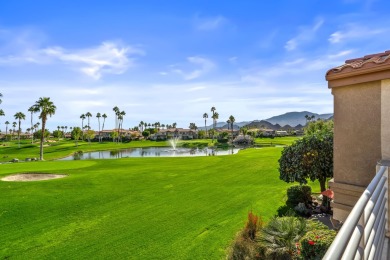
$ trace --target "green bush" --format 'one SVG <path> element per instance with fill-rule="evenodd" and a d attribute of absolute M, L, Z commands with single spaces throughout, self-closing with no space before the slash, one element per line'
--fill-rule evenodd
<path fill-rule="evenodd" d="M 286 205 L 291 208 L 297 207 L 296 206 L 300 203 L 305 203 L 303 204 L 308 205 L 310 204 L 312 200 L 311 195 L 311 187 L 307 185 L 294 185 L 296 186 L 292 186 L 287 189 L 287 198 Z"/>
<path fill-rule="evenodd" d="M 313 230 L 309 231 L 304 235 L 300 241 L 301 249 L 301 254 L 304 259 L 322 259 L 322 258 L 333 241 L 337 233 L 333 230 L 319 229 L 321 230 Z"/>
<path fill-rule="evenodd" d="M 277 215 L 278 217 L 291 216 L 296 216 L 296 215 L 295 211 L 286 205 L 284 205 L 280 206 L 277 210 Z"/>

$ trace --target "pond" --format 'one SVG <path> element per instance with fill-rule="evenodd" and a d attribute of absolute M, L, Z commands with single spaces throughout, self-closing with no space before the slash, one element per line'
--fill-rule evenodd
<path fill-rule="evenodd" d="M 101 151 L 78 153 L 58 160 L 76 160 L 99 159 L 113 159 L 135 157 L 180 157 L 203 156 L 215 156 L 236 154 L 240 149 L 238 148 L 221 149 L 199 148 L 182 148 L 174 149 L 167 147 L 150 147 L 146 148 L 135 148 L 119 150 L 107 151 Z"/>

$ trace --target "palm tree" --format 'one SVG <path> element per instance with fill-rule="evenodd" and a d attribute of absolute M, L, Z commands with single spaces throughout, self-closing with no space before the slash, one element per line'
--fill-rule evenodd
<path fill-rule="evenodd" d="M 80 118 L 82 121 L 82 125 L 81 129 L 84 129 L 83 121 L 85 120 L 86 116 L 87 115 L 83 114 L 80 116 Z M 84 140 L 84 130 L 82 130 L 82 140 Z"/>
<path fill-rule="evenodd" d="M 217 119 L 219 118 L 219 113 L 217 112 L 213 112 L 212 118 L 213 120 L 213 128 L 215 131 L 216 126 Z M 214 140 L 214 134 L 213 135 L 213 142 Z M 214 130 L 213 133 L 215 133 L 215 132 Z"/>
<path fill-rule="evenodd" d="M 177 124 L 175 121 L 172 125 L 173 128 L 176 128 Z"/>
<path fill-rule="evenodd" d="M 121 142 L 122 142 L 122 130 L 121 132 L 123 125 L 123 119 L 126 114 L 126 112 L 124 111 L 120 111 L 122 112 L 118 112 L 118 119 L 119 123 L 118 128 L 118 143 L 119 141 L 119 137 Z"/>
<path fill-rule="evenodd" d="M 0 116 L 5 116 L 5 114 L 3 110 L 1 108 L 0 110 Z M 1 93 L 0 92 L 0 94 L 1 94 Z"/>
<path fill-rule="evenodd" d="M 104 113 L 102 116 L 103 120 L 102 129 L 101 131 L 105 130 L 104 129 L 105 119 L 106 121 L 107 115 Z"/>
<path fill-rule="evenodd" d="M 13 129 L 12 138 L 11 138 L 12 140 L 15 133 L 16 130 L 15 129 L 17 125 L 17 123 L 15 122 L 12 123 Z"/>
<path fill-rule="evenodd" d="M 233 115 L 232 114 L 229 118 L 229 119 L 231 125 L 231 129 L 232 141 L 233 143 L 233 131 L 235 119 Z"/>
<path fill-rule="evenodd" d="M 31 114 L 30 121 L 31 119 L 31 131 L 34 127 L 33 126 L 33 113 L 38 112 L 36 111 L 34 106 L 31 106 L 28 110 Z M 33 134 L 32 137 L 31 143 L 33 143 Z"/>
<path fill-rule="evenodd" d="M 98 124 L 99 134 L 99 138 L 98 139 L 100 143 L 100 133 L 101 135 L 100 130 L 100 120 L 101 114 L 98 112 L 96 115 L 96 116 L 98 119 Z"/>
<path fill-rule="evenodd" d="M 89 112 L 88 112 L 84 115 L 87 117 L 88 121 L 88 128 L 86 129 L 90 130 L 90 117 L 92 117 L 92 114 Z M 90 144 L 90 137 L 88 134 L 88 141 Z"/>
<path fill-rule="evenodd" d="M 206 123 L 208 116 L 208 115 L 209 114 L 205 113 L 204 112 L 203 117 L 205 121 L 205 125 L 206 135 L 207 137 L 207 128 Z"/>
<path fill-rule="evenodd" d="M 142 133 L 143 131 L 144 122 L 142 121 L 140 121 L 140 125 L 139 123 L 141 130 Z"/>
<path fill-rule="evenodd" d="M 20 149 L 20 140 L 21 126 L 20 128 L 21 124 L 21 120 L 25 120 L 25 114 L 24 114 L 21 112 L 17 112 L 14 116 L 15 119 L 18 120 L 18 145 Z"/>
<path fill-rule="evenodd" d="M 66 136 L 65 136 L 67 132 L 67 128 L 69 127 L 65 126 L 64 128 L 65 128 L 64 138 L 66 138 Z"/>
<path fill-rule="evenodd" d="M 61 135 L 63 139 L 64 136 L 64 131 L 65 127 L 63 126 L 61 126 L 61 131 L 62 129 Z"/>
<path fill-rule="evenodd" d="M 5 122 L 6 128 L 6 136 L 8 133 L 8 125 L 11 123 L 8 121 Z"/>
<path fill-rule="evenodd" d="M 57 130 L 58 130 L 57 135 L 58 141 L 60 137 L 60 126 L 57 126 Z"/>
<path fill-rule="evenodd" d="M 40 112 L 39 118 L 42 120 L 42 128 L 40 144 L 40 160 L 43 160 L 43 146 L 45 133 L 45 129 L 47 118 L 47 116 L 51 116 L 55 114 L 56 108 L 54 104 L 50 99 L 50 97 L 42 97 L 35 103 L 34 107 L 36 108 L 37 112 Z"/>
<path fill-rule="evenodd" d="M 0 93 L 0 103 L 1 105 L 2 101 L 1 97 L 3 97 L 2 93 Z"/>

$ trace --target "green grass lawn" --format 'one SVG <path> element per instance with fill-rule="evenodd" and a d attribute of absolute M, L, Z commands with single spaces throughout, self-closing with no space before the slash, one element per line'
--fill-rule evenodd
<path fill-rule="evenodd" d="M 227 249 L 237 232 L 244 226 L 248 211 L 252 210 L 267 220 L 276 213 L 276 209 L 285 202 L 286 188 L 291 185 L 279 180 L 277 161 L 283 148 L 277 147 L 244 150 L 235 155 L 206 157 L 156 158 L 131 158 L 112 160 L 54 161 L 7 164 L 0 165 L 0 176 L 23 172 L 66 173 L 69 177 L 54 180 L 34 182 L 0 182 L 0 259 L 84 259 L 88 258 L 101 259 L 225 259 Z M 314 184 L 314 190 L 318 189 L 318 184 Z"/>

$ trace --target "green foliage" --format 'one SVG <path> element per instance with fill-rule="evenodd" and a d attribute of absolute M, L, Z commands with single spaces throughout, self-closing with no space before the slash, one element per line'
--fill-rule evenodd
<path fill-rule="evenodd" d="M 290 207 L 286 205 L 284 205 L 280 206 L 277 210 L 277 215 L 278 217 L 291 216 L 296 216 L 296 214 L 294 210 Z"/>
<path fill-rule="evenodd" d="M 82 134 L 82 131 L 80 127 L 74 127 L 71 133 L 71 139 L 73 140 L 77 140 L 75 141 L 79 140 Z"/>
<path fill-rule="evenodd" d="M 53 134 L 53 137 L 58 138 L 59 138 L 63 136 L 63 132 L 58 130 L 54 130 L 52 134 Z"/>
<path fill-rule="evenodd" d="M 85 136 L 86 136 L 88 140 L 94 139 L 95 135 L 95 131 L 91 130 L 87 130 L 85 134 Z"/>
<path fill-rule="evenodd" d="M 304 131 L 306 136 L 315 135 L 322 137 L 331 134 L 333 134 L 333 130 L 334 126 L 333 120 L 326 121 L 322 120 L 316 120 L 318 121 L 313 121 L 309 122 Z"/>
<path fill-rule="evenodd" d="M 321 191 L 325 190 L 325 183 L 327 178 L 333 177 L 333 134 L 327 134 L 322 136 L 312 135 L 306 136 L 294 142 L 291 146 L 285 147 L 279 160 L 279 167 L 280 179 L 286 182 L 298 182 L 301 184 L 306 184 L 308 178 L 312 181 L 318 180 L 320 183 Z"/>
<path fill-rule="evenodd" d="M 198 133 L 198 138 L 201 139 L 202 139 L 206 137 L 206 131 L 202 130 L 199 130 Z"/>
<path fill-rule="evenodd" d="M 287 198 L 286 205 L 291 208 L 297 207 L 296 206 L 300 203 L 305 203 L 303 204 L 308 205 L 310 204 L 312 200 L 311 195 L 311 187 L 307 185 L 296 185 L 289 187 L 287 190 Z"/>
<path fill-rule="evenodd" d="M 142 136 L 146 138 L 150 136 L 150 132 L 146 130 L 142 132 Z"/>
<path fill-rule="evenodd" d="M 306 220 L 302 218 L 292 217 L 280 217 L 278 218 L 272 218 L 268 224 L 264 226 L 260 233 L 259 241 L 261 245 L 265 252 L 265 259 L 293 259 L 297 256 L 298 252 L 296 245 L 299 241 L 306 233 Z"/>
<path fill-rule="evenodd" d="M 301 255 L 306 259 L 314 259 L 312 260 L 322 259 L 328 249 L 336 236 L 336 232 L 333 230 L 320 229 L 318 230 L 312 230 L 307 232 L 304 237 L 300 240 L 301 250 Z"/>
<path fill-rule="evenodd" d="M 42 135 L 42 130 L 37 130 L 33 135 L 35 139 L 40 139 Z M 46 139 L 50 137 L 50 131 L 46 129 L 45 131 L 45 135 L 44 138 Z"/>

